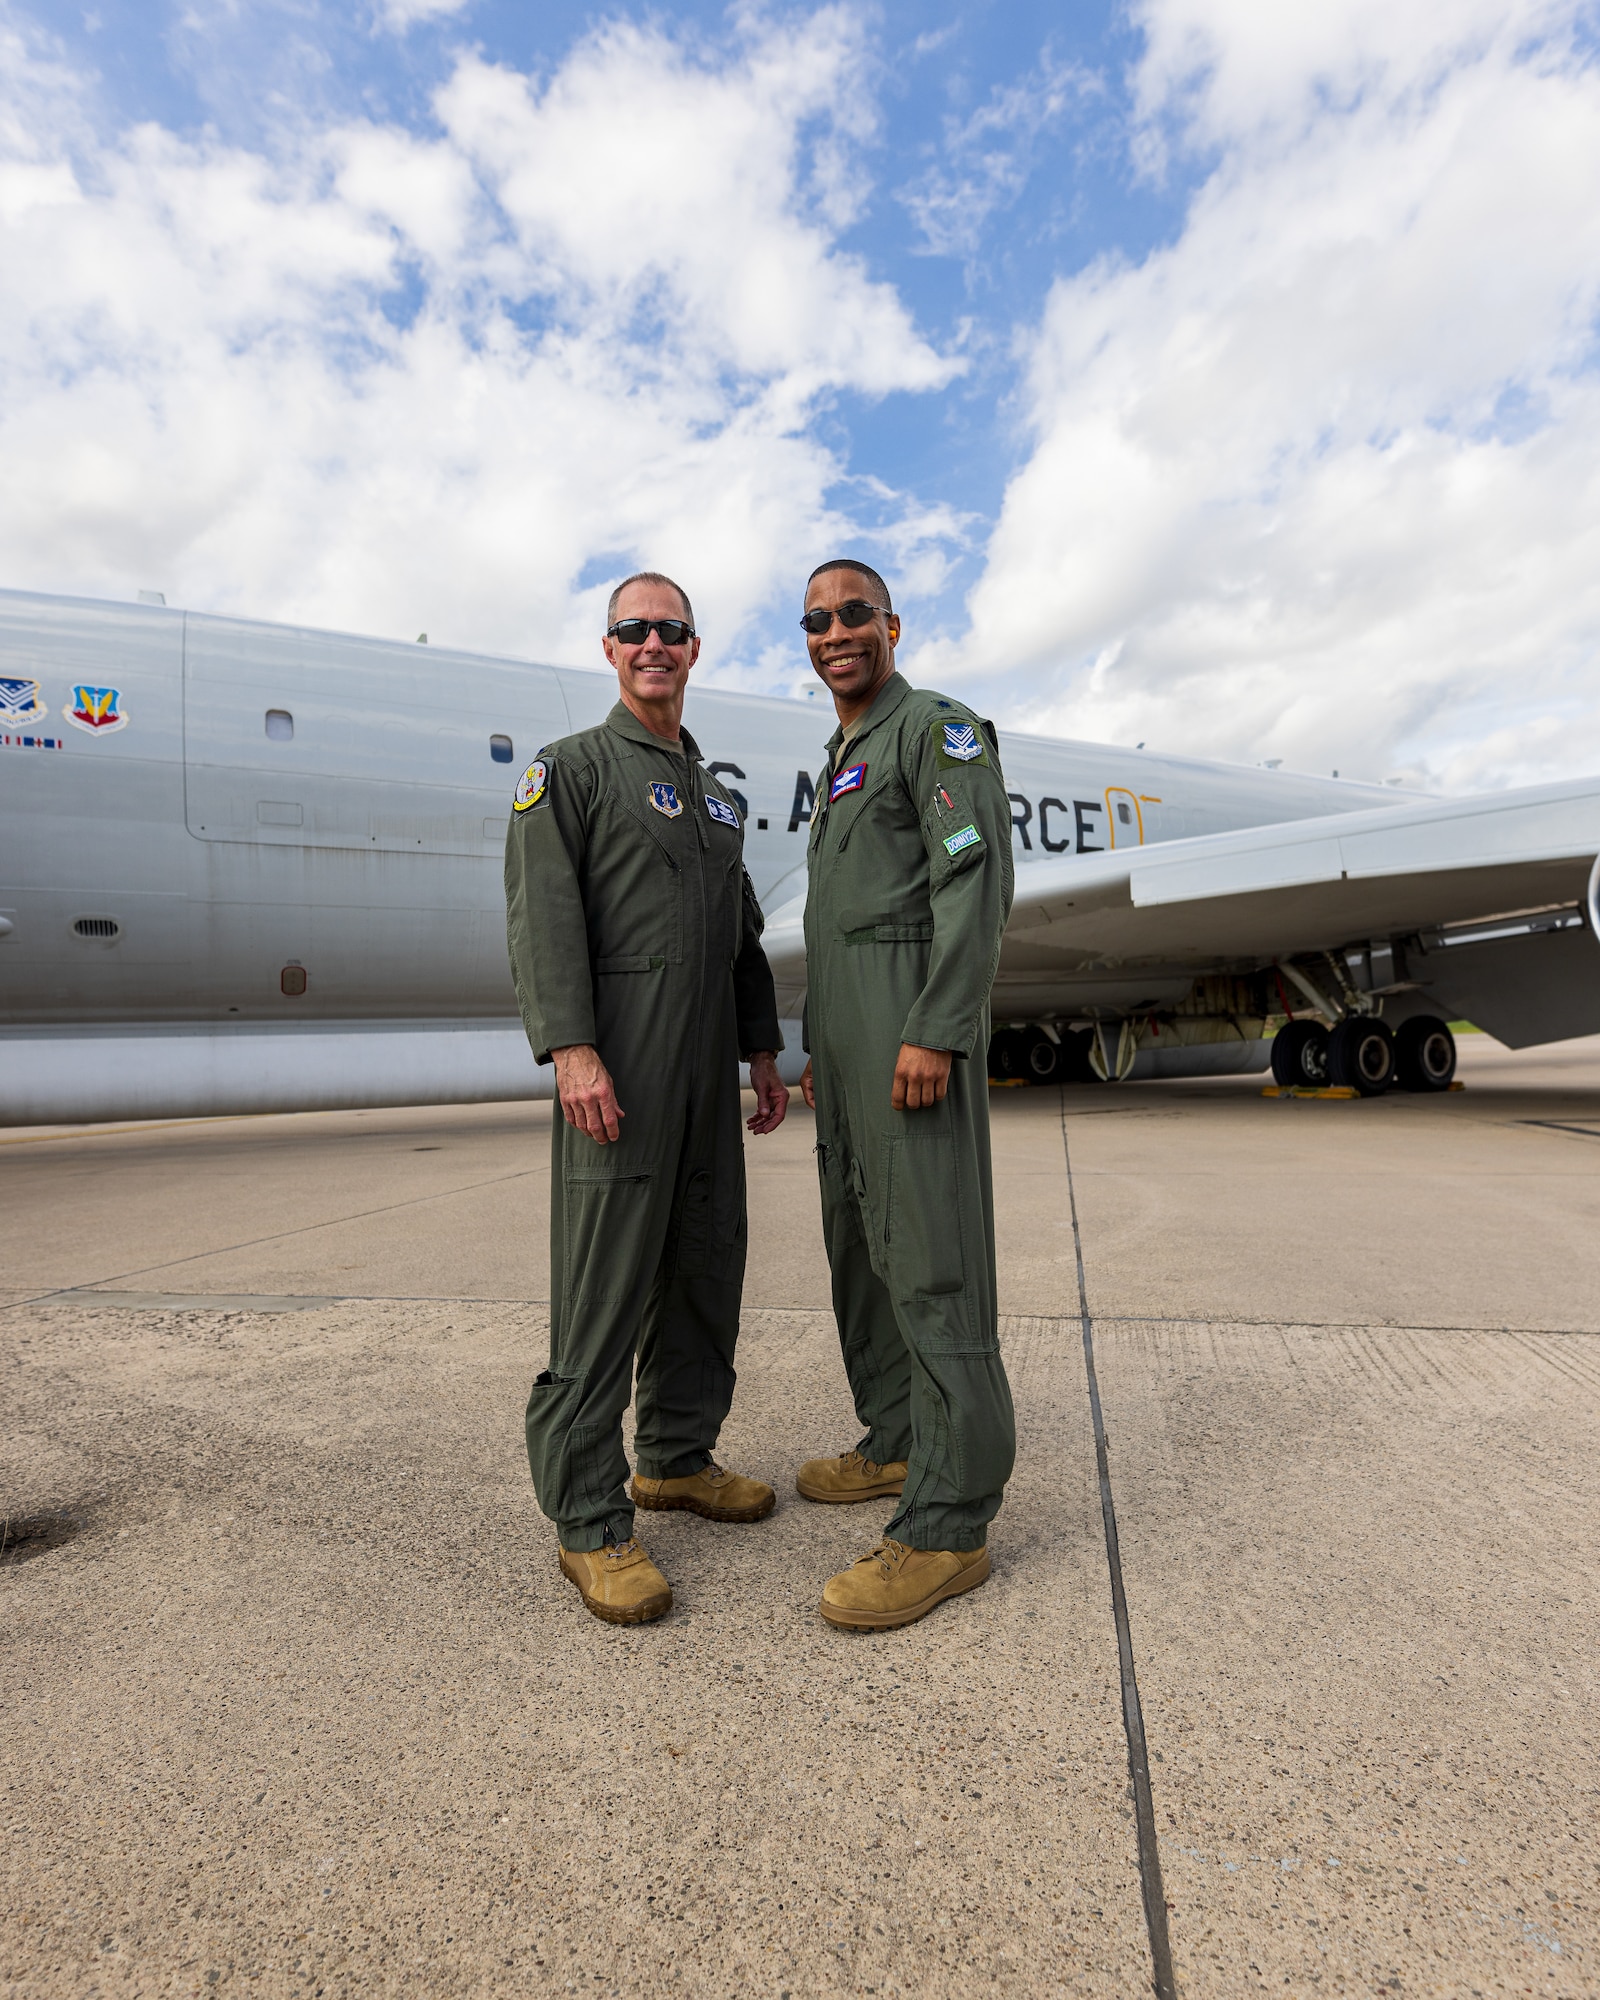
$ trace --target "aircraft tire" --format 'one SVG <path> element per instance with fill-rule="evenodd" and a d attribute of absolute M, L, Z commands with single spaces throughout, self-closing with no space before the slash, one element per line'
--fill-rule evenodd
<path fill-rule="evenodd" d="M 988 1075 L 995 1080 L 1008 1082 L 1026 1078 L 1029 1074 L 1026 1064 L 1026 1040 L 1023 1032 L 1015 1029 L 1000 1029 L 991 1038 L 988 1053 Z"/>
<path fill-rule="evenodd" d="M 1333 1085 L 1355 1089 L 1361 1096 L 1376 1096 L 1387 1090 L 1395 1079 L 1396 1061 L 1394 1038 L 1385 1024 L 1375 1017 L 1351 1016 L 1335 1025 L 1328 1042 L 1328 1076 Z"/>
<path fill-rule="evenodd" d="M 1271 1067 L 1275 1081 L 1283 1088 L 1323 1088 L 1329 1082 L 1329 1032 L 1317 1021 L 1302 1019 L 1288 1022 L 1273 1039 L 1271 1047 Z"/>
<path fill-rule="evenodd" d="M 1053 1084 L 1060 1080 L 1062 1052 L 1057 1043 L 1036 1026 L 1024 1031 L 1024 1072 L 1031 1083 L 1042 1085 Z"/>
<path fill-rule="evenodd" d="M 1437 1017 L 1414 1016 L 1401 1023 L 1395 1035 L 1395 1057 L 1396 1081 L 1400 1088 L 1416 1092 L 1438 1092 L 1448 1090 L 1455 1074 L 1457 1059 L 1455 1040 L 1447 1024 Z"/>

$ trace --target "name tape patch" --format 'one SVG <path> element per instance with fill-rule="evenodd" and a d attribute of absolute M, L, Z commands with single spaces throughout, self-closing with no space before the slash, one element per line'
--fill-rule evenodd
<path fill-rule="evenodd" d="M 706 806 L 710 819 L 738 830 L 740 822 L 737 810 L 716 796 L 707 795 Z"/>
<path fill-rule="evenodd" d="M 969 825 L 946 838 L 943 843 L 949 855 L 953 857 L 965 849 L 982 842 L 982 836 L 974 824 Z"/>
<path fill-rule="evenodd" d="M 867 763 L 863 762 L 843 769 L 835 776 L 830 789 L 830 803 L 849 793 L 860 789 L 864 784 L 867 767 Z"/>
<path fill-rule="evenodd" d="M 513 809 L 517 812 L 525 812 L 537 804 L 546 796 L 548 781 L 548 768 L 544 759 L 536 759 L 527 769 L 519 780 L 514 794 Z"/>

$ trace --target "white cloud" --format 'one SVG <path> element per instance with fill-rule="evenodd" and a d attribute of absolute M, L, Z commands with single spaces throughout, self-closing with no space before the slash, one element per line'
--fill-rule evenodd
<path fill-rule="evenodd" d="M 1600 279 L 1600 75 L 1570 37 L 1577 6 L 1338 0 L 1314 9 L 1259 8 L 1252 0 L 1146 0 L 1146 56 L 1135 80 L 1146 170 L 1203 157 L 1207 167 L 1178 239 L 1134 266 L 1109 258 L 1055 286 L 1041 323 L 1023 342 L 1029 452 L 1009 487 L 962 644 L 927 648 L 915 664 L 924 675 L 988 674 L 987 700 L 1034 727 L 1372 776 L 1403 768 L 1456 787 L 1600 767 L 1600 387 L 1594 338 Z"/>
<path fill-rule="evenodd" d="M 470 0 L 379 0 L 378 15 L 380 23 L 393 33 L 404 34 L 420 22 L 452 17 L 460 13 L 470 4 Z"/>
<path fill-rule="evenodd" d="M 605 584 L 577 587 L 588 559 L 609 550 L 681 572 L 709 634 L 708 665 L 841 527 L 828 498 L 843 469 L 811 432 L 815 413 L 833 394 L 931 390 L 956 371 L 919 336 L 897 296 L 837 246 L 853 198 L 848 158 L 871 116 L 852 17 L 827 9 L 807 20 L 751 29 L 733 54 L 693 54 L 660 31 L 613 24 L 579 45 L 543 85 L 463 55 L 437 97 L 434 136 L 370 122 L 285 130 L 258 152 L 142 126 L 110 141 L 36 110 L 79 87 L 48 48 L 0 45 L 0 261 L 0 577 L 14 585 L 107 591 L 159 584 L 174 602 L 589 660 Z M 944 523 L 907 502 L 901 533 L 939 532 Z"/>
<path fill-rule="evenodd" d="M 921 232 L 929 254 L 976 257 L 992 215 L 1014 203 L 1033 171 L 1039 143 L 1048 129 L 1085 100 L 1102 92 L 1102 80 L 1081 65 L 1059 62 L 1047 47 L 1035 67 L 1014 84 L 994 87 L 986 101 L 966 117 L 945 120 L 944 156 L 899 190 L 898 197 Z"/>

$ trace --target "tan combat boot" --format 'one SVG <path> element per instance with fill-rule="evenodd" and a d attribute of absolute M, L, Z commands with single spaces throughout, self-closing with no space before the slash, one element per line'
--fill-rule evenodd
<path fill-rule="evenodd" d="M 635 1537 L 626 1542 L 583 1553 L 560 1549 L 560 1570 L 576 1585 L 586 1607 L 599 1619 L 618 1624 L 646 1623 L 664 1615 L 673 1606 L 672 1589 Z"/>
<path fill-rule="evenodd" d="M 686 1510 L 710 1519 L 729 1522 L 750 1522 L 769 1516 L 775 1505 L 775 1490 L 762 1482 L 729 1472 L 713 1463 L 690 1475 L 666 1479 L 650 1479 L 636 1474 L 630 1488 L 636 1505 L 653 1511 Z"/>
<path fill-rule="evenodd" d="M 807 1460 L 798 1471 L 796 1482 L 798 1492 L 810 1501 L 834 1504 L 843 1504 L 901 1495 L 909 1464 L 904 1461 L 880 1465 L 864 1458 L 858 1449 L 836 1457 Z"/>
<path fill-rule="evenodd" d="M 819 1607 L 825 1620 L 838 1628 L 885 1629 L 916 1622 L 948 1597 L 981 1585 L 991 1574 L 987 1548 L 965 1552 L 917 1550 L 888 1537 L 874 1550 L 828 1581 Z"/>

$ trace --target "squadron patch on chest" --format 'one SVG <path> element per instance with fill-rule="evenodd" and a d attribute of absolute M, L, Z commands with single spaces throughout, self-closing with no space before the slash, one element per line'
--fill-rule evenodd
<path fill-rule="evenodd" d="M 548 784 L 548 768 L 544 759 L 536 759 L 527 769 L 519 780 L 514 795 L 513 808 L 516 813 L 524 812 L 537 805 L 546 797 Z"/>
<path fill-rule="evenodd" d="M 944 839 L 943 844 L 952 858 L 967 848 L 982 842 L 982 836 L 974 824 L 969 825 Z"/>
<path fill-rule="evenodd" d="M 979 733 L 977 724 L 969 721 L 943 721 L 935 724 L 933 732 L 936 747 L 945 763 L 967 764 L 987 761 L 985 745 Z"/>
<path fill-rule="evenodd" d="M 833 779 L 830 789 L 830 803 L 849 793 L 860 789 L 864 784 L 867 767 L 865 761 L 841 770 Z"/>
<path fill-rule="evenodd" d="M 669 818 L 675 818 L 681 815 L 683 808 L 676 785 L 669 782 L 653 781 L 648 784 L 647 789 L 650 804 L 656 811 Z"/>
<path fill-rule="evenodd" d="M 740 825 L 739 815 L 733 807 L 717 797 L 708 794 L 706 801 L 706 807 L 709 817 L 719 823 L 737 829 Z"/>

